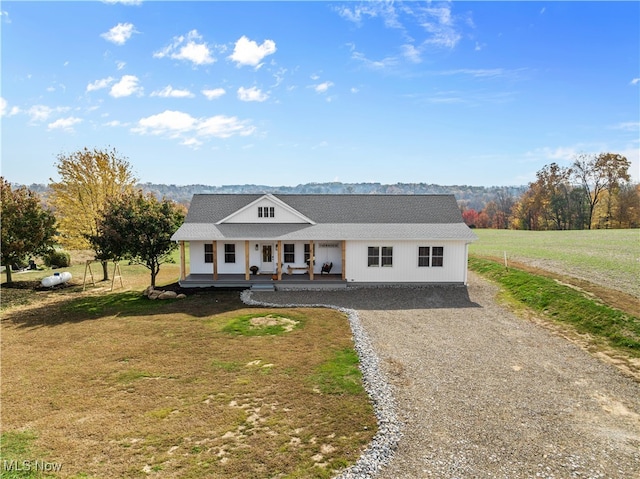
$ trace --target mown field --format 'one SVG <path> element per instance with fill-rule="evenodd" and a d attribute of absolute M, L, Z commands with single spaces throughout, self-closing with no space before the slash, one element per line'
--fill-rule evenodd
<path fill-rule="evenodd" d="M 42 477 L 103 478 L 107 477 L 326 478 L 355 461 L 377 431 L 376 418 L 362 385 L 348 321 L 342 313 L 323 309 L 269 309 L 248 307 L 240 302 L 238 291 L 197 293 L 183 300 L 152 301 L 140 296 L 149 279 L 146 269 L 122 264 L 124 287 L 109 292 L 111 284 L 99 283 L 82 292 L 83 264 L 65 268 L 75 275 L 70 287 L 54 291 L 2 288 L 1 358 L 2 362 L 2 469 L 1 478 Z M 159 285 L 173 283 L 179 274 L 176 264 L 162 266 Z M 52 271 L 14 274 L 15 281 L 34 282 Z M 46 475 L 36 471 L 37 464 L 48 466 Z M 97 264 L 93 266 L 96 279 L 102 278 Z"/>
<path fill-rule="evenodd" d="M 532 231 L 493 230 L 478 229 L 474 231 L 479 238 L 469 249 L 471 255 L 502 259 L 506 250 L 508 259 L 561 274 L 578 278 L 640 298 L 640 230 L 627 230 Z"/>

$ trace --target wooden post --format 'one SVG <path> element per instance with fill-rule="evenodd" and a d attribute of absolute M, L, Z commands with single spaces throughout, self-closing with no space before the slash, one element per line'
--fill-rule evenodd
<path fill-rule="evenodd" d="M 309 273 L 309 278 L 311 282 L 314 278 L 314 265 L 315 259 L 314 248 L 314 244 L 313 240 L 310 240 L 310 248 L 309 246 L 310 252 Z"/>
<path fill-rule="evenodd" d="M 86 286 L 87 272 L 89 272 L 91 279 L 92 284 L 95 288 L 95 282 L 92 270 L 90 265 L 92 261 L 93 260 L 87 260 L 85 264 L 85 268 L 83 282 L 83 291 L 85 291 Z"/>
<path fill-rule="evenodd" d="M 248 281 L 250 280 L 249 261 L 249 256 L 250 252 L 249 241 L 245 239 L 245 280 Z"/>
<path fill-rule="evenodd" d="M 282 242 L 280 239 L 277 243 L 277 279 L 279 282 L 282 278 Z"/>
<path fill-rule="evenodd" d="M 214 281 L 218 281 L 218 264 L 217 245 L 217 241 L 213 241 L 212 246 L 213 244 L 213 277 Z"/>
<path fill-rule="evenodd" d="M 346 240 L 342 240 L 342 266 L 341 273 L 343 282 L 346 278 Z"/>
<path fill-rule="evenodd" d="M 114 269 L 112 277 L 111 290 L 109 291 L 113 291 L 116 277 L 120 279 L 120 283 L 122 288 L 124 287 L 123 284 L 121 272 L 120 267 L 118 262 L 114 262 Z"/>
<path fill-rule="evenodd" d="M 180 279 L 181 281 L 185 280 L 186 276 L 186 272 L 185 251 L 185 242 L 183 241 L 179 241 L 180 255 Z"/>

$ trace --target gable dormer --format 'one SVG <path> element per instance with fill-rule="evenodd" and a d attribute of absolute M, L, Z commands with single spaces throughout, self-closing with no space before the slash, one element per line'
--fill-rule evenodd
<path fill-rule="evenodd" d="M 217 224 L 244 223 L 242 224 L 253 223 L 259 224 L 270 223 L 280 223 L 289 224 L 293 223 L 304 224 L 315 224 L 314 221 L 299 212 L 281 200 L 271 194 L 266 194 L 216 223 Z"/>

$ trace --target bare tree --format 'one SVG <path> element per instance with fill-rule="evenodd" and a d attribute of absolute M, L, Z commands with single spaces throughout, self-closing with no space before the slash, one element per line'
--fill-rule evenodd
<path fill-rule="evenodd" d="M 630 180 L 630 176 L 628 170 L 630 166 L 630 162 L 622 155 L 611 153 L 601 153 L 598 155 L 593 155 L 581 154 L 577 156 L 573 164 L 573 175 L 584 190 L 589 204 L 589 211 L 587 220 L 588 228 L 591 229 L 594 211 L 597 205 L 602 198 L 603 192 L 607 191 L 611 192 L 616 190 L 621 184 Z"/>

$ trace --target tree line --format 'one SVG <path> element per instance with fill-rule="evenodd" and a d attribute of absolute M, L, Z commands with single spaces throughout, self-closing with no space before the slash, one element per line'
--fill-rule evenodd
<path fill-rule="evenodd" d="M 253 184 L 223 185 L 209 185 L 201 184 L 181 185 L 144 182 L 135 185 L 146 193 L 152 193 L 159 198 L 167 198 L 184 205 L 188 206 L 194 194 L 299 194 L 409 194 L 413 195 L 438 194 L 453 194 L 459 203 L 467 208 L 481 210 L 491 201 L 495 201 L 500 195 L 507 194 L 518 197 L 526 190 L 526 186 L 482 186 L 460 185 L 441 185 L 421 182 L 413 183 L 401 183 L 387 184 L 376 182 L 350 183 L 335 182 L 305 183 L 292 186 L 273 186 Z M 47 198 L 51 191 L 50 186 L 46 184 L 30 184 L 27 188 L 40 194 L 43 198 Z"/>
<path fill-rule="evenodd" d="M 66 155 L 60 154 L 55 165 L 60 179 L 56 181 L 50 180 L 48 197 L 44 202 L 37 193 L 23 186 L 15 188 L 0 176 L 2 264 L 5 268 L 8 282 L 12 282 L 11 267 L 23 263 L 29 257 L 46 255 L 59 246 L 69 249 L 90 249 L 103 267 L 103 281 L 108 279 L 107 262 L 126 260 L 145 266 L 150 270 L 151 282 L 153 287 L 161 265 L 169 260 L 170 255 L 177 245 L 169 238 L 184 221 L 185 209 L 171 200 L 158 198 L 135 187 L 137 182 L 128 161 L 115 150 L 85 149 Z"/>
<path fill-rule="evenodd" d="M 529 183 L 528 187 L 520 197 L 514 197 L 505 190 L 480 211 L 462 206 L 463 219 L 469 226 L 483 228 L 534 230 L 560 230 L 606 228 L 640 228 L 640 185 L 632 183 L 629 171 L 631 164 L 624 156 L 613 153 L 601 153 L 599 154 L 581 154 L 576 156 L 571 166 L 563 167 L 555 163 L 548 164 L 536 173 L 536 181 Z"/>
<path fill-rule="evenodd" d="M 59 154 L 55 165 L 60 179 L 56 181 L 50 180 L 44 202 L 37 192 L 24 186 L 14 187 L 0 176 L 1 209 L 1 263 L 6 267 L 7 281 L 11 282 L 11 266 L 23 263 L 28 257 L 45 255 L 59 246 L 69 249 L 90 249 L 103 266 L 103 279 L 108 280 L 107 262 L 126 259 L 149 268 L 153 287 L 161 264 L 167 261 L 177 246 L 169 238 L 185 219 L 186 207 L 148 188 L 146 193 L 133 174 L 130 163 L 116 151 L 85 148 L 67 155 Z M 537 171 L 536 178 L 520 195 L 515 187 L 492 187 L 490 200 L 478 211 L 468 199 L 458 198 L 464 221 L 471 227 L 534 230 L 553 230 L 607 228 L 640 228 L 640 185 L 630 183 L 630 163 L 624 156 L 613 153 L 602 153 L 595 155 L 578 154 L 569 168 L 552 163 Z M 406 194 L 405 185 L 357 184 L 328 183 L 302 185 L 305 193 L 364 193 Z M 420 183 L 411 185 L 413 194 L 435 193 L 434 188 L 446 188 Z M 266 193 L 257 185 L 244 185 L 243 189 L 255 187 L 257 193 Z M 270 187 L 268 192 L 283 193 L 282 188 Z"/>

